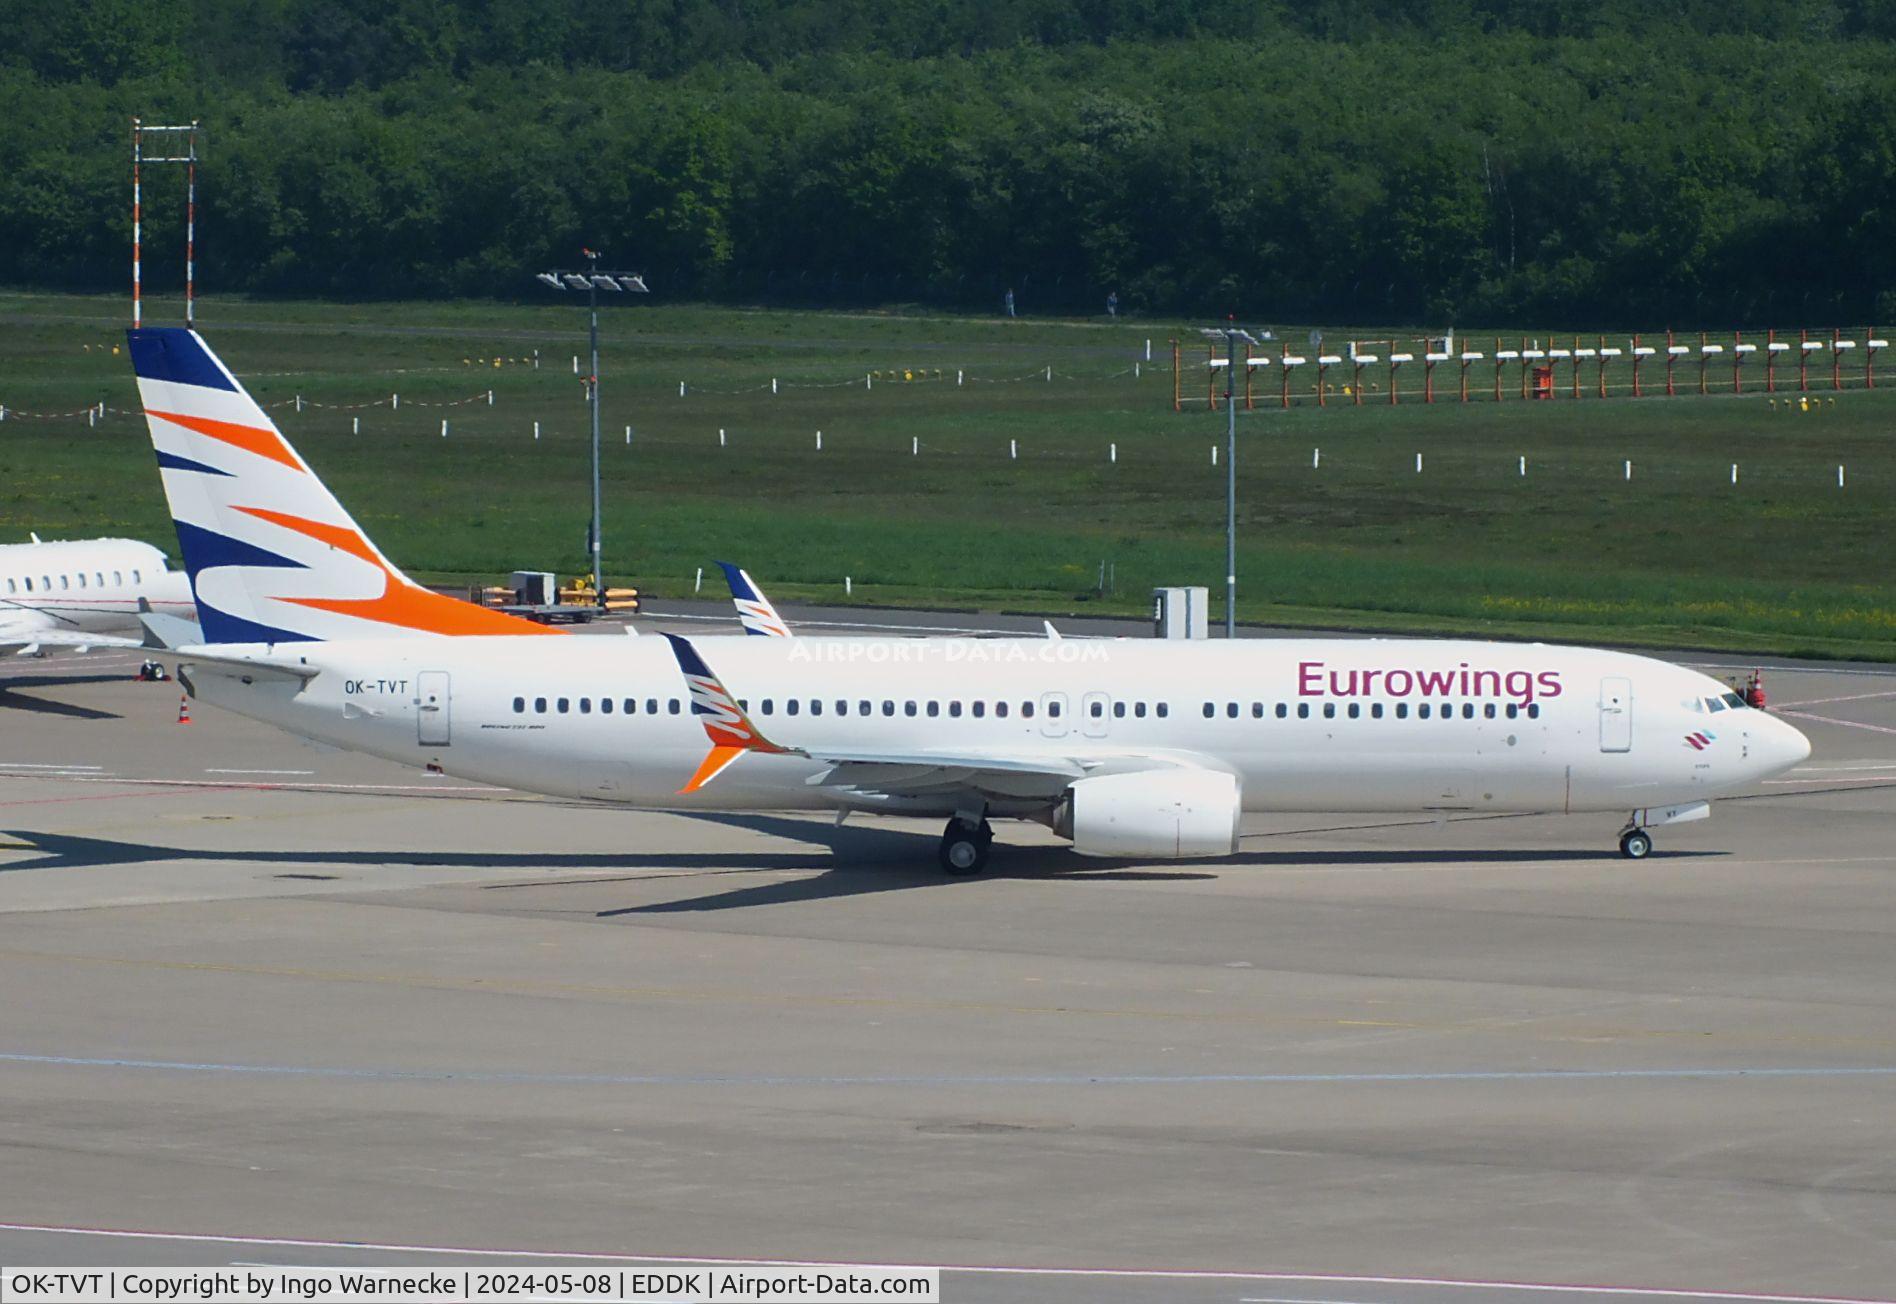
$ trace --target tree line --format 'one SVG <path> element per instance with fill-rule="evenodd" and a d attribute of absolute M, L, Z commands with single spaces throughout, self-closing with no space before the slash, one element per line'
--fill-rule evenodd
<path fill-rule="evenodd" d="M 0 140 L 0 283 L 110 289 L 126 279 L 129 117 L 205 122 L 200 277 L 213 289 L 343 296 L 508 296 L 586 243 L 645 270 L 663 295 L 818 303 L 910 300 L 982 307 L 1013 287 L 1022 311 L 1095 309 L 1115 290 L 1124 308 L 1363 323 L 1536 320 L 1565 326 L 1869 320 L 1896 316 L 1896 12 L 1888 0 L 1552 5 L 1501 0 L 1210 3 L 1197 0 L 479 0 L 0 1 Z M 176 280 L 182 185 L 160 173 L 147 186 L 152 280 Z"/>

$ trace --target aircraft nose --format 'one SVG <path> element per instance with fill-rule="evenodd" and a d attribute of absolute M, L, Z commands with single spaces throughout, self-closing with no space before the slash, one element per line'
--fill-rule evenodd
<path fill-rule="evenodd" d="M 1810 741 L 1799 729 L 1779 719 L 1771 718 L 1763 752 L 1771 773 L 1780 773 L 1806 760 L 1812 753 Z"/>

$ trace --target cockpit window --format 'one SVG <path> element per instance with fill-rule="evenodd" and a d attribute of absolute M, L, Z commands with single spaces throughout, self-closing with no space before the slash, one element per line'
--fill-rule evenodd
<path fill-rule="evenodd" d="M 1717 713 L 1727 709 L 1721 698 L 1707 698 L 1706 702 L 1711 712 Z"/>
<path fill-rule="evenodd" d="M 1742 696 L 1734 691 L 1723 695 L 1722 699 L 1727 706 L 1736 709 L 1744 708 L 1746 704 Z"/>

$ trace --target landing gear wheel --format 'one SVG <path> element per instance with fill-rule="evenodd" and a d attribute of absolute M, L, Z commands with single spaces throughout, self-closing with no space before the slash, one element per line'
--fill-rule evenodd
<path fill-rule="evenodd" d="M 942 870 L 949 875 L 968 876 L 980 873 L 985 867 L 993 833 L 985 820 L 977 825 L 957 818 L 950 821 L 943 835 L 939 850 L 939 859 Z"/>
<path fill-rule="evenodd" d="M 1640 829 L 1628 830 L 1621 838 L 1619 846 L 1622 856 L 1631 859 L 1644 859 L 1652 850 L 1652 839 L 1648 833 Z"/>

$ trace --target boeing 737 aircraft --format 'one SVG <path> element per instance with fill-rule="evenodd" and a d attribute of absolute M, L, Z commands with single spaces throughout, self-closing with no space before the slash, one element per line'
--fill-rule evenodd
<path fill-rule="evenodd" d="M 187 574 L 168 570 L 163 552 L 137 540 L 109 538 L 43 542 L 35 535 L 30 543 L 0 545 L 0 644 L 30 654 L 46 647 L 142 646 L 141 607 L 178 618 L 195 615 Z"/>
<path fill-rule="evenodd" d="M 751 637 L 621 639 L 575 636 L 435 594 L 407 579 L 371 542 L 198 335 L 185 329 L 132 330 L 131 351 L 205 640 L 178 649 L 185 686 L 199 698 L 323 742 L 507 787 L 656 808 L 875 811 L 947 817 L 939 858 L 949 873 L 975 873 L 985 864 L 995 816 L 1044 822 L 1087 855 L 1142 858 L 1221 856 L 1235 852 L 1244 811 L 1620 812 L 1624 855 L 1647 855 L 1651 827 L 1705 817 L 1711 799 L 1785 770 L 1810 754 L 1802 734 L 1700 673 L 1646 657 L 1578 648 L 1441 640 L 1145 640 Z"/>

